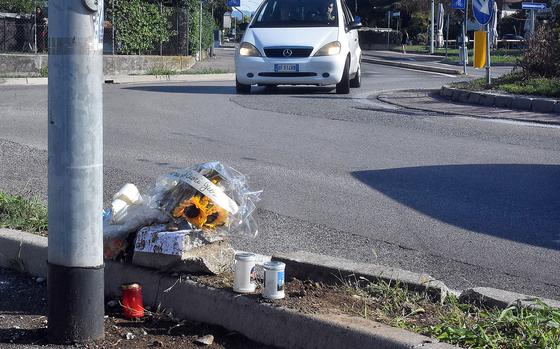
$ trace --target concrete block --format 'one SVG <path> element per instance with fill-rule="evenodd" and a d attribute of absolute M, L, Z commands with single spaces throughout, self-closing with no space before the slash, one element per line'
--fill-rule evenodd
<path fill-rule="evenodd" d="M 7 229 L 0 229 L 0 266 L 7 268 L 12 268 L 29 273 L 36 276 L 47 277 L 47 238 L 37 235 L 20 231 Z"/>
<path fill-rule="evenodd" d="M 471 104 L 479 104 L 480 99 L 481 95 L 480 94 L 475 92 L 471 92 L 468 97 L 468 98 L 467 102 Z"/>
<path fill-rule="evenodd" d="M 493 106 L 495 102 L 495 96 L 491 94 L 481 94 L 479 99 L 478 104 L 485 106 Z"/>
<path fill-rule="evenodd" d="M 533 98 L 526 97 L 522 97 L 514 96 L 512 102 L 512 106 L 510 106 L 514 109 L 527 110 L 531 110 Z"/>
<path fill-rule="evenodd" d="M 453 89 L 449 87 L 445 86 L 443 86 L 440 91 L 440 96 L 445 97 L 451 97 L 453 94 Z"/>
<path fill-rule="evenodd" d="M 430 276 L 426 274 L 420 274 L 396 268 L 389 267 L 366 263 L 361 263 L 339 258 L 311 253 L 302 251 L 292 253 L 273 255 L 271 259 L 281 261 L 286 263 L 286 274 L 288 278 L 295 277 L 301 280 L 305 280 L 309 279 L 322 282 L 329 284 L 339 284 L 349 278 L 352 280 L 357 280 L 361 277 L 371 281 L 380 280 L 393 283 L 398 282 L 403 286 L 415 291 L 421 292 L 426 291 L 435 297 L 441 299 L 446 297 L 448 292 L 446 285 Z"/>
<path fill-rule="evenodd" d="M 522 306 L 529 307 L 534 307 L 538 305 L 535 301 L 536 297 L 508 291 L 485 287 L 479 287 L 477 288 L 467 289 L 461 293 L 459 300 L 463 302 L 467 302 L 484 305 L 490 307 L 505 308 L 519 301 Z M 560 308 L 560 302 L 555 300 L 540 298 L 541 301 L 551 307 Z"/>
<path fill-rule="evenodd" d="M 460 99 L 461 94 L 462 96 L 462 91 L 460 90 L 453 90 L 451 98 L 454 101 L 459 101 Z"/>
<path fill-rule="evenodd" d="M 461 91 L 459 97 L 458 101 L 462 103 L 468 103 L 469 97 L 471 93 L 467 91 Z"/>
<path fill-rule="evenodd" d="M 532 110 L 536 112 L 547 113 L 553 112 L 554 108 L 556 104 L 556 101 L 548 99 L 543 99 L 537 98 L 539 99 L 534 99 L 532 102 Z"/>
<path fill-rule="evenodd" d="M 134 264 L 160 270 L 194 273 L 204 273 L 217 274 L 233 269 L 234 251 L 230 244 L 222 238 L 199 230 L 187 230 L 170 232 L 165 230 L 165 225 L 158 225 L 142 228 L 137 234 L 133 259 Z"/>
<path fill-rule="evenodd" d="M 496 95 L 494 102 L 495 107 L 510 108 L 512 107 L 513 96 L 500 95 Z"/>

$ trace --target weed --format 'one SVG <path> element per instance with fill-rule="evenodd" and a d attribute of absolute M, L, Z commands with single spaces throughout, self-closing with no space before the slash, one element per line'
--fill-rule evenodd
<path fill-rule="evenodd" d="M 48 77 L 48 66 L 43 66 L 39 69 L 39 73 L 40 77 Z"/>
<path fill-rule="evenodd" d="M 5 228 L 18 229 L 30 232 L 39 233 L 45 233 L 48 228 L 48 224 L 47 207 L 38 200 L 36 199 L 29 199 L 19 195 L 10 195 L 0 192 L 0 227 Z"/>
<path fill-rule="evenodd" d="M 147 75 L 162 75 L 167 76 L 171 75 L 175 75 L 178 73 L 174 70 L 169 68 L 163 67 L 152 67 L 152 68 L 148 70 Z"/>

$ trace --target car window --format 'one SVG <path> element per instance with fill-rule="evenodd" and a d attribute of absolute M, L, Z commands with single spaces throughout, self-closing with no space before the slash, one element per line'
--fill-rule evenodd
<path fill-rule="evenodd" d="M 344 13 L 345 21 L 345 25 L 347 26 L 351 24 L 354 21 L 353 16 L 345 1 L 343 0 L 341 2 L 343 11 Z"/>
<path fill-rule="evenodd" d="M 258 9 L 251 26 L 254 27 L 301 27 L 299 26 L 311 27 L 338 26 L 338 12 L 336 0 L 266 0 Z"/>

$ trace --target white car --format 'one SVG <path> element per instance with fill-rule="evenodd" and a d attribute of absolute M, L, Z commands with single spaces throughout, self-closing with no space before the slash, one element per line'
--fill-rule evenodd
<path fill-rule="evenodd" d="M 283 85 L 336 85 L 336 93 L 348 94 L 351 87 L 359 87 L 361 83 L 361 50 L 358 40 L 358 28 L 362 26 L 359 17 L 354 18 L 344 0 L 264 0 L 255 13 L 243 36 L 235 57 L 236 71 L 236 92 L 241 93 L 249 93 L 252 85 L 270 86 Z"/>

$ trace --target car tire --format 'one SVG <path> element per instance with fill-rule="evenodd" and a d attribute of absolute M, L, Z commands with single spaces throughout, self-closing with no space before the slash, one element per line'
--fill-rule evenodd
<path fill-rule="evenodd" d="M 359 65 L 356 73 L 353 79 L 350 80 L 350 87 L 355 88 L 359 88 L 361 85 L 361 65 Z"/>
<path fill-rule="evenodd" d="M 241 84 L 236 78 L 236 92 L 239 94 L 247 94 L 251 92 L 251 85 Z"/>
<path fill-rule="evenodd" d="M 339 94 L 349 94 L 350 90 L 349 66 L 349 59 L 347 59 L 346 62 L 344 69 L 343 75 L 341 80 L 336 86 L 336 93 Z"/>

